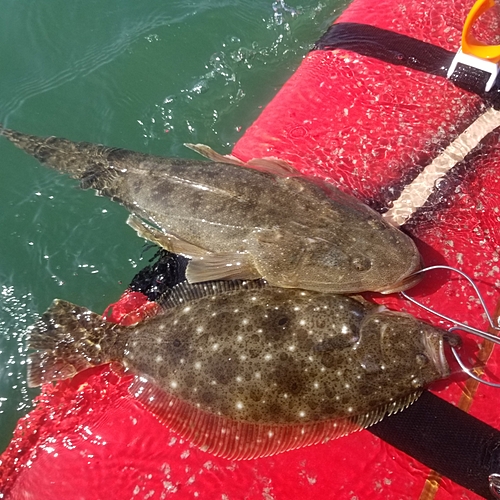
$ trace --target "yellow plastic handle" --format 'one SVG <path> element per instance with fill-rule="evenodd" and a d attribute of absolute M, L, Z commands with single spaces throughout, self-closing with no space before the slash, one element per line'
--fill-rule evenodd
<path fill-rule="evenodd" d="M 496 63 L 500 62 L 500 45 L 487 45 L 479 41 L 472 35 L 471 30 L 472 26 L 483 13 L 495 6 L 495 0 L 477 0 L 468 15 L 466 19 L 462 33 L 462 49 L 463 53 L 471 55 Z"/>

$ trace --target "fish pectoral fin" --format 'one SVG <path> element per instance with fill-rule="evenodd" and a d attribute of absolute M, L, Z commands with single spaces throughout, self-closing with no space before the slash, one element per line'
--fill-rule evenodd
<path fill-rule="evenodd" d="M 240 166 L 245 166 L 245 163 L 232 155 L 222 155 L 218 153 L 208 146 L 206 145 L 200 144 L 184 143 L 185 146 L 203 156 L 216 162 L 232 164 Z"/>
<path fill-rule="evenodd" d="M 186 271 L 186 278 L 191 283 L 195 283 L 216 280 L 231 280 L 236 279 L 251 280 L 258 279 L 262 277 L 255 267 L 249 254 L 241 253 L 231 253 L 208 254 L 203 256 L 196 256 L 188 263 Z"/>
<path fill-rule="evenodd" d="M 208 251 L 184 240 L 172 234 L 166 233 L 144 222 L 135 215 L 130 215 L 127 220 L 127 224 L 136 231 L 139 236 L 147 240 L 157 244 L 163 248 L 173 253 L 185 256 L 191 258 L 196 256 L 199 257 L 208 255 Z"/>
<path fill-rule="evenodd" d="M 221 279 L 226 280 L 240 279 L 249 280 L 258 279 L 262 277 L 257 271 L 249 254 L 232 252 L 222 253 L 211 253 L 205 249 L 201 248 L 178 237 L 155 228 L 144 222 L 135 215 L 130 215 L 127 220 L 127 224 L 135 230 L 139 236 L 157 244 L 168 251 L 191 258 L 186 270 L 186 278 L 191 283 L 195 283 Z"/>
<path fill-rule="evenodd" d="M 251 160 L 244 165 L 248 167 L 259 171 L 271 174 L 278 177 L 284 177 L 284 178 L 301 176 L 302 174 L 294 167 L 287 162 L 274 157 L 267 157 L 263 158 L 256 158 Z"/>

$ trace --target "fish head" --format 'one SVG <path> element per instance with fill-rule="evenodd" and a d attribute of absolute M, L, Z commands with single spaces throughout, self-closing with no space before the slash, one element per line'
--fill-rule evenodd
<path fill-rule="evenodd" d="M 326 195 L 327 202 L 322 206 L 323 210 L 317 210 L 312 225 L 308 226 L 309 231 L 307 241 L 302 241 L 307 250 L 301 263 L 302 268 L 298 273 L 310 282 L 307 288 L 323 292 L 346 293 L 354 293 L 369 291 L 386 294 L 408 289 L 420 281 L 422 276 L 413 274 L 422 267 L 421 256 L 413 240 L 398 228 L 392 225 L 377 212 L 355 197 L 341 191 L 329 183 L 315 179 L 301 180 L 305 190 L 313 191 L 316 187 Z"/>
<path fill-rule="evenodd" d="M 389 369 L 394 369 L 393 377 L 407 380 L 416 388 L 422 388 L 434 381 L 448 377 L 450 372 L 445 353 L 445 344 L 455 342 L 449 339 L 449 335 L 456 336 L 422 321 L 409 314 L 385 310 L 371 313 L 366 317 L 362 325 L 362 334 L 365 338 L 369 335 L 379 339 L 380 354 L 378 359 Z"/>
<path fill-rule="evenodd" d="M 419 282 L 423 276 L 413 274 L 422 267 L 421 257 L 413 241 L 402 233 L 397 233 L 391 238 L 386 238 L 381 234 L 350 237 L 344 241 L 332 241 L 328 236 L 312 238 L 300 238 L 284 235 L 279 239 L 260 241 L 252 253 L 258 256 L 258 266 L 262 276 L 275 286 L 301 288 L 326 293 L 357 293 L 367 291 L 379 292 L 385 294 L 405 290 Z"/>
<path fill-rule="evenodd" d="M 450 375 L 450 371 L 445 354 L 445 345 L 456 346 L 460 345 L 461 339 L 458 335 L 441 330 L 423 322 L 419 322 L 422 326 L 422 340 L 425 350 L 425 356 L 429 359 L 431 363 L 439 372 L 443 379 Z"/>
<path fill-rule="evenodd" d="M 345 252 L 349 255 L 351 279 L 357 279 L 366 291 L 388 294 L 405 290 L 415 285 L 422 279 L 421 274 L 414 274 L 422 268 L 422 259 L 418 250 L 412 239 L 397 228 L 392 226 L 378 216 L 369 219 L 365 226 L 353 226 Z"/>

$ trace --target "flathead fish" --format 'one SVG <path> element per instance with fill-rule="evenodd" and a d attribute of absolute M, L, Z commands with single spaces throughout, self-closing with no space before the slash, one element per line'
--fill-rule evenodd
<path fill-rule="evenodd" d="M 47 165 L 80 180 L 82 189 L 93 188 L 100 194 L 119 202 L 133 213 L 128 222 L 142 236 L 173 252 L 191 258 L 187 271 L 187 280 L 193 283 L 220 279 L 265 279 L 274 286 L 338 293 L 355 293 L 366 291 L 387 293 L 407 289 L 420 279 L 412 275 L 420 266 L 420 255 L 412 240 L 363 203 L 326 182 L 303 176 L 283 162 L 273 159 L 253 160 L 245 164 L 235 158 L 219 155 L 206 146 L 189 145 L 194 149 L 216 161 L 192 160 L 159 157 L 121 149 L 51 137 L 43 138 L 27 135 L 0 127 L 0 132 L 17 146 Z M 154 225 L 145 224 L 139 217 Z"/>
<path fill-rule="evenodd" d="M 71 377 L 88 367 L 114 361 L 135 376 L 130 387 L 131 394 L 171 429 L 205 451 L 230 459 L 247 459 L 267 456 L 329 440 L 369 426 L 412 403 L 429 383 L 450 375 L 443 349 L 447 341 L 456 345 L 457 338 L 403 313 L 391 312 L 348 296 L 263 286 L 261 281 L 243 283 L 219 281 L 215 283 L 178 285 L 168 298 L 161 300 L 161 313 L 134 326 L 126 327 L 107 322 L 99 315 L 67 302 L 56 300 L 31 329 L 29 342 L 28 381 L 29 386 Z"/>

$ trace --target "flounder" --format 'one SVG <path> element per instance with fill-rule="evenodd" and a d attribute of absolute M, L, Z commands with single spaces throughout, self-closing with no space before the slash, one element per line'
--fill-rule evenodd
<path fill-rule="evenodd" d="M 29 342 L 28 381 L 30 386 L 71 377 L 88 367 L 115 361 L 135 376 L 130 387 L 131 394 L 171 429 L 203 450 L 230 459 L 248 459 L 267 456 L 326 441 L 369 426 L 412 403 L 429 383 L 450 375 L 444 351 L 445 342 L 456 343 L 456 337 L 403 313 L 392 312 L 348 296 L 263 286 L 262 281 L 246 282 L 221 281 L 213 283 L 176 286 L 168 297 L 161 300 L 161 313 L 128 328 L 107 322 L 99 315 L 67 302 L 56 300 L 31 329 Z"/>
<path fill-rule="evenodd" d="M 52 137 L 42 138 L 13 131 L 0 126 L 0 132 L 17 146 L 47 165 L 80 180 L 81 188 L 94 188 L 100 194 L 119 202 L 132 212 L 128 222 L 142 236 L 173 252 L 191 258 L 187 271 L 187 280 L 193 283 L 219 279 L 265 279 L 274 286 L 338 293 L 355 293 L 366 291 L 388 293 L 409 288 L 421 278 L 411 275 L 420 268 L 420 255 L 412 240 L 363 203 L 326 182 L 303 176 L 284 162 L 274 159 L 252 160 L 246 164 L 233 157 L 221 156 L 202 144 L 188 146 L 215 161 L 202 161 L 159 157 L 121 149 Z M 154 225 L 145 224 L 139 217 Z"/>

